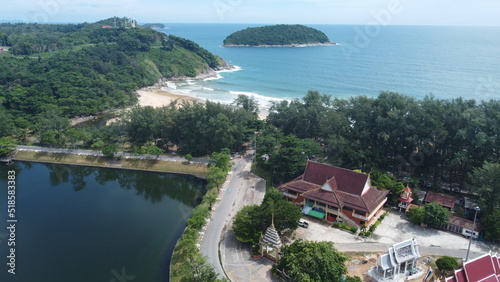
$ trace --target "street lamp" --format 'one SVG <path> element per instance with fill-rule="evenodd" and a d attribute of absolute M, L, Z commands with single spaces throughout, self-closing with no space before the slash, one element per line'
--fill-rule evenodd
<path fill-rule="evenodd" d="M 475 214 L 473 224 L 472 232 L 469 238 L 469 243 L 467 253 L 465 260 L 465 262 L 467 262 L 469 257 L 470 248 L 473 235 L 474 235 L 475 229 L 475 225 L 477 214 L 477 213 L 480 209 L 477 205 L 475 208 Z"/>

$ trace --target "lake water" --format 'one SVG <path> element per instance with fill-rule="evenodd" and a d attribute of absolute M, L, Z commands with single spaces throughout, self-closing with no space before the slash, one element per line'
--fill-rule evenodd
<path fill-rule="evenodd" d="M 205 181 L 195 177 L 162 173 L 24 162 L 18 162 L 10 166 L 0 165 L 0 252 L 2 256 L 0 270 L 0 281 L 43 281 L 60 282 L 75 281 L 123 281 L 124 277 L 135 277 L 133 281 L 167 281 L 171 255 L 176 242 L 182 233 L 193 208 L 200 202 L 205 190 Z M 7 175 L 9 170 L 16 171 L 16 234 L 16 275 L 7 274 L 8 237 L 10 233 L 7 229 Z"/>
<path fill-rule="evenodd" d="M 233 32 L 256 25 L 238 24 L 166 24 L 170 29 L 159 29 L 164 33 L 178 35 L 194 41 L 203 47 L 220 56 L 232 64 L 241 67 L 241 71 L 221 73 L 222 79 L 197 82 L 189 81 L 174 85 L 181 93 L 206 99 L 225 102 L 231 101 L 239 94 L 254 95 L 263 106 L 274 100 L 301 98 L 311 89 L 340 98 L 362 95 L 375 98 L 383 89 L 393 91 L 420 99 L 431 93 L 437 98 L 446 99 L 461 97 L 479 100 L 500 98 L 500 27 L 409 26 L 318 25 L 308 25 L 322 31 L 333 41 L 340 45 L 297 48 L 229 48 L 221 47 L 224 38 Z"/>

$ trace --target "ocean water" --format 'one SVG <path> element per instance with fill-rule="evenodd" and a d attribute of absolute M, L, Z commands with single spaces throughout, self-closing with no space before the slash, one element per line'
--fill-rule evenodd
<path fill-rule="evenodd" d="M 383 90 L 393 91 L 420 99 L 429 94 L 442 99 L 450 99 L 458 97 L 480 100 L 500 99 L 500 27 L 409 26 L 309 25 L 324 32 L 337 46 L 264 48 L 247 47 L 239 48 L 221 47 L 222 42 L 227 35 L 244 28 L 259 25 L 231 24 L 165 24 L 169 27 L 158 31 L 187 38 L 196 42 L 203 47 L 238 67 L 237 71 L 220 73 L 218 79 L 172 83 L 172 90 L 182 94 L 215 101 L 230 102 L 239 94 L 253 95 L 265 107 L 274 100 L 302 98 L 310 89 L 335 97 L 344 98 L 361 95 L 375 97 Z"/>

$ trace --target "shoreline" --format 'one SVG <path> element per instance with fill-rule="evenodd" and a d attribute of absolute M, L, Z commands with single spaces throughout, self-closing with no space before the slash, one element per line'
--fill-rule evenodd
<path fill-rule="evenodd" d="M 177 77 L 169 79 L 165 78 L 161 78 L 155 85 L 144 87 L 136 90 L 138 97 L 138 101 L 137 105 L 142 106 L 151 106 L 156 108 L 158 107 L 169 106 L 172 102 L 177 102 L 177 106 L 184 102 L 191 103 L 204 103 L 208 100 L 193 95 L 189 95 L 176 89 L 173 83 L 177 82 L 194 81 L 199 81 L 212 80 L 221 78 L 220 73 L 238 71 L 242 68 L 235 66 L 229 66 L 216 70 L 210 70 L 195 77 Z M 258 117 L 261 121 L 267 119 L 268 111 L 260 104 Z M 244 95 L 256 98 L 252 95 L 248 95 L 243 92 L 238 92 Z"/>
<path fill-rule="evenodd" d="M 190 175 L 202 179 L 206 179 L 206 175 L 209 171 L 206 171 L 206 165 L 192 162 L 187 164 L 177 162 L 153 159 L 123 159 L 118 161 L 116 158 L 110 159 L 100 156 L 94 157 L 63 153 L 49 153 L 42 152 L 42 156 L 36 156 L 36 154 L 41 152 L 34 152 L 20 151 L 11 159 L 14 161 L 21 161 L 43 163 L 72 165 L 105 168 L 120 169 L 125 170 L 146 171 L 177 174 L 184 175 Z M 170 169 L 173 167 L 180 167 L 191 168 L 195 170 L 190 172 L 185 169 Z M 170 164 L 173 166 L 161 166 L 161 164 Z M 19 157 L 17 156 L 20 152 L 24 156 Z M 91 157 L 90 161 L 87 157 Z M 113 164 L 112 162 L 118 162 Z"/>
<path fill-rule="evenodd" d="M 239 44 L 235 44 L 221 45 L 221 47 L 250 47 L 265 48 L 269 48 L 290 47 L 305 47 L 326 46 L 332 46 L 339 45 L 338 43 L 334 42 L 330 42 L 326 43 L 312 43 L 296 44 L 276 45 L 269 45 L 265 44 L 261 45 L 253 45 Z"/>

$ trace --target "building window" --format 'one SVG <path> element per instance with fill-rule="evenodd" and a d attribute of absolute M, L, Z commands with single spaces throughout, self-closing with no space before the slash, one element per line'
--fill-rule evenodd
<path fill-rule="evenodd" d="M 346 211 L 352 212 L 353 210 L 353 209 L 346 207 L 344 207 L 343 210 Z"/>

